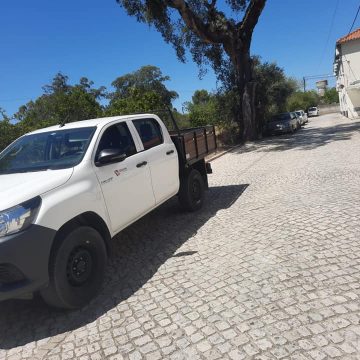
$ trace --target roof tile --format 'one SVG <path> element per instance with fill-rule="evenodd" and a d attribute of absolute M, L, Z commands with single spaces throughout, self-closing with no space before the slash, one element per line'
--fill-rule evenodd
<path fill-rule="evenodd" d="M 360 28 L 358 28 L 358 29 L 341 38 L 338 41 L 337 39 L 337 44 L 340 44 L 345 43 L 352 40 L 360 39 Z"/>

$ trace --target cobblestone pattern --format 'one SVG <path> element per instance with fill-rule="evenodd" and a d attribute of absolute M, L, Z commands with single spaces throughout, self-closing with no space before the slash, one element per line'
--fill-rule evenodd
<path fill-rule="evenodd" d="M 100 296 L 82 311 L 66 312 L 49 310 L 39 298 L 32 301 L 9 301 L 0 304 L 0 359 L 111 359 L 115 360 L 166 359 L 320 359 L 360 359 L 360 124 L 333 114 L 313 119 L 307 127 L 293 136 L 274 137 L 230 153 L 214 161 L 210 189 L 204 209 L 194 215 L 179 212 L 175 199 L 170 201 L 126 230 L 118 237 L 104 288 Z"/>

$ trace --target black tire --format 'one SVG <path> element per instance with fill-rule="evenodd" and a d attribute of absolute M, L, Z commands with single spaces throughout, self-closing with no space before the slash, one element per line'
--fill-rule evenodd
<path fill-rule="evenodd" d="M 198 170 L 193 169 L 181 182 L 179 194 L 179 201 L 181 206 L 184 210 L 192 212 L 198 210 L 203 206 L 204 200 L 205 187 L 203 178 Z"/>
<path fill-rule="evenodd" d="M 52 252 L 49 267 L 49 283 L 48 287 L 41 290 L 41 296 L 48 305 L 55 307 L 67 309 L 74 309 L 81 308 L 89 302 L 100 292 L 103 282 L 107 260 L 107 253 L 105 244 L 103 238 L 95 229 L 85 226 L 80 226 L 58 239 Z"/>

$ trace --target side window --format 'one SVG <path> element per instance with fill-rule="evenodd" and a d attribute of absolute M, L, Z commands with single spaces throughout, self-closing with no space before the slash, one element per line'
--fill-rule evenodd
<path fill-rule="evenodd" d="M 120 143 L 120 147 L 127 156 L 128 157 L 137 153 L 136 147 L 134 143 L 133 138 L 130 132 L 126 123 L 124 122 L 123 122 L 116 125 L 120 134 L 121 141 Z"/>
<path fill-rule="evenodd" d="M 119 149 L 123 151 L 128 157 L 136 153 L 136 148 L 129 130 L 126 123 L 120 123 L 112 126 L 107 129 L 103 134 L 99 143 L 98 148 L 96 154 L 96 159 L 101 151 L 105 149 Z"/>
<path fill-rule="evenodd" d="M 137 131 L 141 139 L 145 150 L 146 150 L 163 143 L 163 137 L 160 125 L 155 119 L 139 119 L 133 121 Z"/>

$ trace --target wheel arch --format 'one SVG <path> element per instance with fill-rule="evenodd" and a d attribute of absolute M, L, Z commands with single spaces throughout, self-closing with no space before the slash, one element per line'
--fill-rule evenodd
<path fill-rule="evenodd" d="M 187 168 L 186 169 L 180 176 L 180 180 L 183 181 L 190 173 L 193 169 L 198 170 L 201 175 L 204 181 L 206 191 L 209 187 L 208 180 L 208 174 L 207 172 L 205 159 L 200 159 L 202 160 L 197 161 Z"/>
<path fill-rule="evenodd" d="M 51 248 L 49 261 L 53 256 L 59 245 L 62 238 L 68 234 L 77 227 L 82 226 L 88 226 L 93 228 L 98 231 L 104 240 L 108 256 L 110 257 L 113 252 L 113 247 L 111 239 L 111 235 L 109 230 L 105 222 L 99 215 L 94 212 L 85 212 L 68 221 L 58 230 L 56 234 Z"/>

